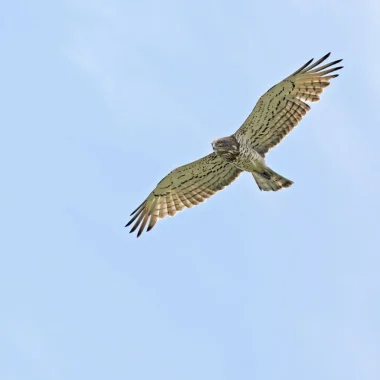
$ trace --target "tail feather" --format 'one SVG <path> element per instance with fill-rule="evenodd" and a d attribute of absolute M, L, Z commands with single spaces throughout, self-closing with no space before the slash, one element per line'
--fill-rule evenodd
<path fill-rule="evenodd" d="M 268 167 L 264 166 L 262 171 L 258 172 L 253 172 L 252 174 L 260 190 L 269 191 L 277 191 L 283 188 L 290 187 L 293 183 L 293 182 L 275 172 Z"/>

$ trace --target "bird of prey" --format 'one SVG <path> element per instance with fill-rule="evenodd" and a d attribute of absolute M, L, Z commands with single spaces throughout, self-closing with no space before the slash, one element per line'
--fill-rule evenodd
<path fill-rule="evenodd" d="M 261 191 L 276 191 L 291 186 L 293 182 L 277 173 L 265 164 L 265 156 L 268 151 L 279 143 L 301 120 L 304 115 L 310 110 L 310 106 L 305 102 L 316 102 L 323 91 L 338 74 L 330 74 L 344 67 L 336 65 L 343 60 L 338 60 L 321 65 L 330 55 L 329 53 L 313 63 L 313 58 L 286 78 L 271 88 L 260 98 L 250 114 L 238 130 L 232 135 L 212 141 L 213 153 L 193 162 L 175 169 L 162 179 L 141 205 L 136 208 L 131 214 L 132 218 L 125 227 L 135 222 L 131 229 L 131 234 L 139 227 L 136 237 L 140 236 L 148 222 L 147 232 L 151 230 L 159 219 L 168 216 L 172 216 L 186 207 L 190 208 L 197 205 L 232 183 L 244 170 L 251 173 Z"/>

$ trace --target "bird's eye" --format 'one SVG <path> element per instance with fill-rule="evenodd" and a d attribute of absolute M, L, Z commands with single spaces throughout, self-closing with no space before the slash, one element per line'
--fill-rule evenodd
<path fill-rule="evenodd" d="M 220 140 L 218 143 L 218 146 L 222 146 L 223 144 Z"/>

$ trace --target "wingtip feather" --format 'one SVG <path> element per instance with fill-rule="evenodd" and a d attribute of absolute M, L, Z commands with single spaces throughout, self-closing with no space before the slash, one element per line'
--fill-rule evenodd
<path fill-rule="evenodd" d="M 299 73 L 306 68 L 313 62 L 314 58 L 312 58 L 292 74 L 293 75 L 295 75 Z"/>
<path fill-rule="evenodd" d="M 141 207 L 145 204 L 146 200 L 145 200 L 129 215 L 131 216 L 135 214 L 140 208 L 141 210 Z"/>
<path fill-rule="evenodd" d="M 135 219 L 131 219 L 125 226 L 125 227 L 129 227 L 131 225 L 134 220 Z"/>

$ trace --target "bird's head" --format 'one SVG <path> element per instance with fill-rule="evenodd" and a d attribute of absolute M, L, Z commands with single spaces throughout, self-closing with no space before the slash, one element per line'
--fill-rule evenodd
<path fill-rule="evenodd" d="M 215 153 L 219 155 L 228 161 L 233 161 L 239 153 L 239 144 L 235 137 L 233 136 L 230 136 L 221 138 L 217 139 L 212 142 L 212 147 Z"/>

